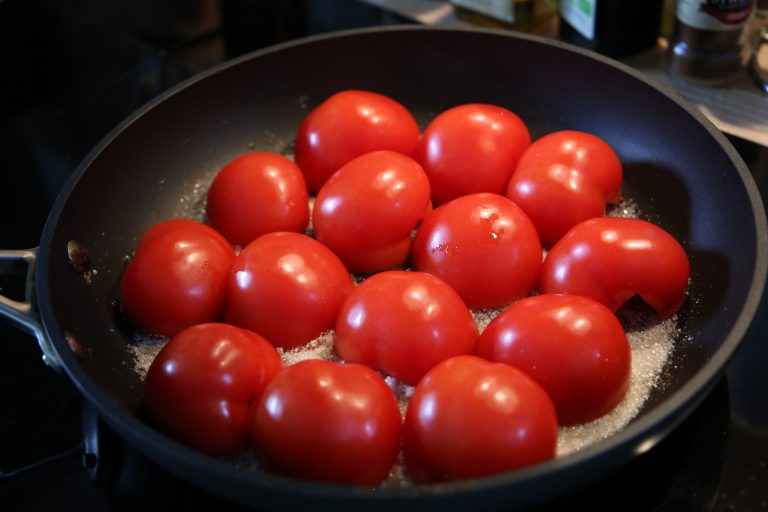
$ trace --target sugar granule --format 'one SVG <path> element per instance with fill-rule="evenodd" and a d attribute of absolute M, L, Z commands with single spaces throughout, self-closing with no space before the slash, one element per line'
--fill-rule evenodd
<path fill-rule="evenodd" d="M 620 431 L 638 414 L 654 388 L 660 384 L 660 378 L 665 365 L 680 334 L 677 329 L 677 316 L 662 321 L 643 301 L 633 300 L 617 313 L 625 329 L 631 349 L 632 359 L 629 388 L 622 402 L 609 413 L 590 423 L 559 428 L 557 456 L 564 456 L 596 443 Z M 316 359 L 340 362 L 333 349 L 334 333 L 330 330 L 325 332 L 304 346 L 289 350 L 277 349 L 286 367 L 302 361 Z M 144 379 L 153 360 L 169 339 L 165 337 L 136 335 L 127 350 L 134 356 L 134 370 Z M 186 208 L 187 217 L 204 220 L 204 187 L 197 183 L 181 201 Z M 416 388 L 399 381 L 393 377 L 381 374 L 385 381 L 394 393 L 402 416 L 406 413 L 408 402 Z M 399 487 L 415 485 L 405 470 L 401 451 L 387 479 L 379 487 Z M 610 217 L 641 218 L 639 206 L 632 200 L 624 198 L 619 204 L 609 206 L 606 213 Z M 230 460 L 235 467 L 252 471 L 259 470 L 260 466 L 254 450 L 250 449 Z M 471 311 L 480 333 L 505 308 L 491 308 Z M 352 275 L 355 284 L 360 284 L 365 277 Z M 311 224 L 308 233 L 312 233 Z"/>
<path fill-rule="evenodd" d="M 392 391 L 396 398 L 401 414 L 404 420 L 408 402 L 413 394 L 415 387 L 406 384 L 391 376 L 382 375 L 385 381 Z"/>
<path fill-rule="evenodd" d="M 626 198 L 622 198 L 618 204 L 610 205 L 606 208 L 606 216 L 610 217 L 625 218 L 634 218 L 636 219 L 641 217 L 639 205 L 634 200 Z"/>
<path fill-rule="evenodd" d="M 279 348 L 277 350 L 281 357 L 285 366 L 289 366 L 305 360 L 318 359 L 330 361 L 339 361 L 333 350 L 334 332 L 330 330 L 325 332 L 304 346 L 295 348 L 287 351 Z"/>
<path fill-rule="evenodd" d="M 562 456 L 591 445 L 621 430 L 637 415 L 653 389 L 657 384 L 664 366 L 672 351 L 675 339 L 678 334 L 676 316 L 662 321 L 650 309 L 637 301 L 620 310 L 620 317 L 625 327 L 632 354 L 632 362 L 629 389 L 621 403 L 608 414 L 590 423 L 560 428 L 556 455 Z M 330 329 L 304 346 L 289 350 L 277 349 L 285 365 L 290 366 L 299 362 L 312 359 L 339 361 L 333 350 L 334 334 Z M 134 369 L 143 379 L 154 358 L 169 339 L 165 337 L 155 336 L 136 336 L 128 348 L 135 358 Z M 382 376 L 395 395 L 401 415 L 405 417 L 408 401 L 416 389 L 390 376 Z M 392 469 L 389 478 L 381 485 L 385 487 L 413 485 L 400 460 Z M 473 310 L 472 314 L 480 332 L 501 312 L 502 308 L 481 310 Z M 254 453 L 249 451 L 231 460 L 236 467 L 248 470 L 256 470 L 260 467 Z"/>
<path fill-rule="evenodd" d="M 139 334 L 138 333 L 133 335 L 133 343 L 128 343 L 127 348 L 128 352 L 133 355 L 134 361 L 133 366 L 136 373 L 144 380 L 145 379 L 149 368 L 157 355 L 164 346 L 168 342 L 169 338 L 164 336 Z"/>
<path fill-rule="evenodd" d="M 631 349 L 632 359 L 629 388 L 625 397 L 611 412 L 589 423 L 561 428 L 558 436 L 557 455 L 562 456 L 591 445 L 621 430 L 638 414 L 653 389 L 657 384 L 665 363 L 672 351 L 676 332 L 676 318 L 673 317 L 646 328 L 628 332 L 627 336 Z"/>
<path fill-rule="evenodd" d="M 179 205 L 175 216 L 181 218 L 187 218 L 201 222 L 205 222 L 206 218 L 206 211 L 207 193 L 209 186 L 210 179 L 201 179 L 194 182 L 179 199 Z"/>
<path fill-rule="evenodd" d="M 482 333 L 490 322 L 506 308 L 494 308 L 471 310 L 472 316 L 476 323 L 478 328 L 478 332 L 482 334 Z"/>

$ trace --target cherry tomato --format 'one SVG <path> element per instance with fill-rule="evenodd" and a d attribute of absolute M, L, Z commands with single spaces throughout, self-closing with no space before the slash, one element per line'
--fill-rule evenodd
<path fill-rule="evenodd" d="M 416 387 L 407 409 L 403 432 L 403 447 L 406 467 L 417 482 L 429 482 L 479 477 L 516 469 L 554 458 L 557 441 L 557 418 L 552 402 L 544 390 L 522 371 L 507 365 L 490 362 L 475 356 L 463 355 L 446 360 L 429 371 Z"/>
<path fill-rule="evenodd" d="M 207 212 L 209 223 L 233 244 L 244 246 L 256 238 L 269 232 L 282 231 L 305 232 L 309 221 L 308 195 L 302 173 L 294 163 L 279 154 L 265 152 L 251 152 L 236 158 L 223 167 L 212 182 L 207 199 Z"/>
<path fill-rule="evenodd" d="M 252 416 L 251 434 L 261 461 L 268 470 L 297 478 L 341 484 L 364 485 L 376 485 L 386 478 L 397 456 L 400 444 L 401 416 L 393 394 L 381 377 L 368 367 L 355 364 L 342 364 L 318 360 L 302 361 L 287 368 L 269 384 Z"/>
<path fill-rule="evenodd" d="M 414 154 L 414 158 L 420 163 L 429 177 L 433 202 L 440 204 L 464 195 L 480 192 L 505 193 L 507 185 L 520 157 L 531 142 L 529 131 L 521 119 L 511 111 L 498 106 L 483 104 L 467 104 L 452 108 L 438 115 L 427 127 Z"/>
<path fill-rule="evenodd" d="M 554 403 L 560 424 L 567 425 L 591 421 L 609 412 L 622 400 L 628 387 L 630 374 L 631 351 L 621 324 L 608 308 L 592 299 L 571 295 L 540 295 L 524 299 L 510 306 L 489 324 L 479 339 L 476 354 L 486 359 L 510 365 L 522 370 L 544 388 Z"/>
<path fill-rule="evenodd" d="M 382 371 L 410 385 L 415 385 L 424 374 L 438 363 L 452 356 L 473 353 L 478 335 L 476 325 L 468 309 L 456 292 L 446 283 L 433 275 L 417 272 L 390 271 L 377 274 L 364 281 L 346 300 L 336 320 L 334 349 L 339 357 L 348 362 L 361 363 Z"/>
<path fill-rule="evenodd" d="M 172 336 L 189 326 L 217 319 L 225 305 L 229 274 L 235 259 L 234 250 L 224 238 L 209 226 L 190 220 L 176 219 L 162 222 L 154 226 L 139 240 L 135 254 L 126 269 L 121 282 L 120 299 L 124 315 L 138 331 L 168 336 Z"/>
<path fill-rule="evenodd" d="M 376 151 L 357 157 L 346 164 L 325 183 L 318 194 L 313 210 L 313 220 L 316 238 L 333 250 L 352 272 L 369 274 L 403 265 L 408 257 L 411 233 L 430 203 L 429 183 L 420 165 L 407 156 L 390 151 Z M 391 261 L 380 257 L 383 250 L 392 253 Z"/>
<path fill-rule="evenodd" d="M 622 167 L 618 156 L 605 141 L 588 133 L 576 131 L 560 131 L 548 135 L 534 142 L 522 156 L 507 188 L 507 196 L 525 211 L 536 227 L 543 244 L 549 247 L 562 237 L 571 227 L 584 220 L 605 215 L 605 202 L 618 202 L 622 179 Z"/>
<path fill-rule="evenodd" d="M 346 90 L 333 95 L 309 113 L 300 126 L 296 139 L 295 152 L 296 162 L 303 172 L 310 192 L 317 192 L 330 176 L 353 158 L 377 150 L 389 150 L 408 155 L 412 153 L 419 139 L 419 129 L 415 120 L 405 107 L 391 98 L 378 93 L 355 90 Z"/>
<path fill-rule="evenodd" d="M 523 211 L 507 198 L 496 194 L 483 193 L 465 196 L 437 208 L 423 220 L 413 244 L 412 263 L 415 269 L 436 275 L 452 286 L 470 308 L 502 307 L 528 294 L 535 288 L 542 259 L 542 249 L 534 227 Z"/>
<path fill-rule="evenodd" d="M 615 218 L 602 217 L 588 220 L 577 225 L 552 247 L 543 264 L 539 288 L 540 293 L 563 293 L 586 296 L 601 302 L 614 311 L 636 294 L 663 316 L 672 315 L 683 303 L 690 270 L 689 261 L 682 247 L 669 233 L 652 223 L 637 219 Z"/>
<path fill-rule="evenodd" d="M 249 440 L 248 427 L 249 421 L 248 410 L 251 403 L 257 401 L 266 386 L 282 370 L 282 362 L 275 348 L 260 336 L 255 333 L 226 324 L 208 323 L 187 328 L 172 338 L 159 353 L 148 370 L 145 385 L 145 399 L 152 421 L 163 431 L 180 442 L 211 455 L 220 457 L 234 455 L 246 447 Z"/>
<path fill-rule="evenodd" d="M 276 346 L 288 349 L 302 346 L 333 326 L 337 312 L 354 287 L 353 281 L 341 261 L 323 244 L 303 234 L 284 232 L 266 234 L 253 241 L 240 253 L 233 267 L 230 278 L 226 318 L 228 322 L 257 332 Z"/>

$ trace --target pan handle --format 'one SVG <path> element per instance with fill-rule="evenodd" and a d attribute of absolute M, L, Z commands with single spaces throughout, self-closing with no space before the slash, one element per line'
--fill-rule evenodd
<path fill-rule="evenodd" d="M 23 261 L 27 264 L 25 295 L 24 301 L 17 301 L 0 294 L 0 317 L 5 317 L 21 329 L 35 336 L 43 354 L 42 358 L 45 364 L 62 374 L 62 364 L 42 326 L 37 309 L 32 299 L 33 295 L 34 270 L 37 252 L 37 248 L 22 250 L 0 250 L 0 273 L 3 273 L 3 262 Z"/>

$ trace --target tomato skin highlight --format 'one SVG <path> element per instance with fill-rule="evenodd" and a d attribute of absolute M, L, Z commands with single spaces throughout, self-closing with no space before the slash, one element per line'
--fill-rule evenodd
<path fill-rule="evenodd" d="M 423 167 L 429 178 L 433 202 L 438 205 L 468 194 L 484 192 L 504 194 L 511 176 L 521 156 L 531 143 L 530 134 L 524 122 L 514 113 L 497 105 L 479 104 L 464 104 L 446 110 L 433 119 L 425 130 L 414 153 L 414 157 Z"/>
<path fill-rule="evenodd" d="M 302 346 L 333 326 L 338 311 L 344 301 L 354 288 L 354 284 L 347 270 L 335 254 L 321 243 L 303 234 L 284 232 L 266 234 L 253 241 L 242 251 L 233 265 L 229 280 L 228 300 L 225 317 L 229 323 L 252 330 L 260 334 L 277 347 L 288 349 Z"/>
<path fill-rule="evenodd" d="M 453 287 L 471 309 L 503 306 L 527 295 L 535 288 L 542 259 L 542 249 L 534 227 L 523 211 L 506 197 L 495 194 L 473 194 L 456 199 L 437 208 L 424 219 L 413 242 L 412 263 L 416 270 L 436 275 Z"/>
<path fill-rule="evenodd" d="M 446 360 L 429 371 L 416 387 L 407 409 L 403 432 L 403 447 L 406 467 L 417 482 L 423 483 L 479 477 L 517 469 L 553 458 L 555 454 L 558 433 L 555 409 L 545 391 L 522 371 L 507 365 L 490 362 L 475 356 L 463 355 Z"/>
<path fill-rule="evenodd" d="M 549 134 L 536 141 L 524 152 L 508 185 L 506 195 L 525 211 L 536 227 L 542 243 L 549 247 L 558 240 L 572 227 L 584 220 L 605 215 L 605 202 L 615 203 L 619 200 L 623 173 L 619 158 L 610 146 L 600 138 L 585 132 L 566 130 Z"/>
<path fill-rule="evenodd" d="M 408 155 L 412 154 L 419 139 L 419 129 L 415 120 L 405 107 L 393 99 L 379 93 L 357 90 L 347 90 L 332 95 L 308 114 L 299 127 L 295 147 L 295 160 L 304 174 L 309 191 L 315 194 L 333 173 L 355 157 L 377 150 L 389 150 Z"/>
<path fill-rule="evenodd" d="M 174 219 L 153 225 L 140 239 L 134 256 L 128 264 L 121 281 L 120 300 L 123 313 L 137 331 L 168 336 L 172 336 L 189 326 L 216 320 L 224 308 L 226 297 L 228 276 L 235 259 L 234 250 L 222 236 L 210 227 L 194 221 L 183 219 Z"/>
<path fill-rule="evenodd" d="M 257 401 L 266 386 L 282 369 L 282 360 L 272 345 L 255 333 L 226 324 L 208 323 L 190 327 L 172 338 L 159 353 L 148 370 L 145 385 L 145 402 L 153 422 L 164 432 L 182 443 L 216 457 L 232 456 L 243 450 L 249 442 L 248 425 L 248 408 L 252 402 Z"/>
<path fill-rule="evenodd" d="M 214 178 L 207 196 L 207 213 L 210 224 L 224 236 L 231 244 L 244 246 L 260 236 L 269 232 L 290 231 L 302 233 L 306 231 L 309 219 L 308 196 L 303 175 L 295 164 L 281 155 L 267 152 L 252 152 L 240 156 L 227 163 Z"/>
<path fill-rule="evenodd" d="M 409 385 L 415 385 L 424 374 L 441 361 L 460 354 L 472 354 L 478 335 L 476 325 L 468 309 L 456 292 L 446 283 L 433 275 L 417 272 L 390 271 L 377 274 L 364 281 L 348 298 L 340 310 L 336 320 L 334 350 L 343 361 L 365 364 L 393 376 Z"/>
<path fill-rule="evenodd" d="M 410 251 L 410 235 L 429 204 L 429 182 L 420 165 L 409 157 L 390 151 L 374 151 L 353 159 L 336 172 L 323 186 L 317 196 L 313 211 L 313 224 L 317 239 L 332 249 L 352 272 L 370 274 L 404 265 Z"/>
<path fill-rule="evenodd" d="M 680 243 L 661 227 L 644 220 L 602 217 L 588 220 L 577 225 L 552 247 L 543 263 L 539 287 L 540 293 L 562 293 L 586 296 L 598 301 L 615 311 L 636 294 L 663 316 L 670 316 L 679 309 L 685 297 L 690 270 L 688 258 Z"/>
<path fill-rule="evenodd" d="M 393 394 L 382 378 L 371 369 L 362 365 L 312 360 L 300 362 L 287 368 L 270 383 L 251 415 L 251 435 L 261 461 L 268 470 L 293 477 L 315 481 L 354 485 L 376 485 L 386 478 L 398 454 L 401 432 L 401 416 Z"/>
<path fill-rule="evenodd" d="M 571 295 L 539 295 L 526 298 L 513 304 L 499 315 L 486 327 L 478 342 L 476 354 L 488 360 L 507 364 L 523 371 L 543 387 L 554 403 L 560 425 L 568 425 L 590 422 L 611 411 L 624 397 L 628 388 L 631 368 L 631 351 L 621 324 L 609 308 L 589 298 Z"/>

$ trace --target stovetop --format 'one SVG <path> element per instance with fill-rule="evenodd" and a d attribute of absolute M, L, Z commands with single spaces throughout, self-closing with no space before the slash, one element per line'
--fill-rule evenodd
<path fill-rule="evenodd" d="M 369 5 L 347 0 L 316 2 L 293 0 L 276 1 L 202 0 L 184 2 L 140 0 L 112 1 L 0 0 L 0 134 L 0 248 L 36 247 L 49 209 L 60 187 L 88 151 L 117 123 L 156 94 L 214 64 L 273 43 L 310 34 L 355 27 L 400 23 L 406 21 Z M 715 389 L 685 422 L 657 446 L 608 477 L 539 509 L 557 510 L 574 508 L 671 511 L 768 511 L 768 301 L 764 300 L 744 343 Z M 205 505 L 223 508 L 226 504 L 167 475 L 149 480 L 140 468 L 145 462 L 136 453 L 122 453 L 122 472 L 105 481 L 93 481 L 83 464 L 81 423 L 85 406 L 70 381 L 44 366 L 34 339 L 0 320 L 0 509 L 5 510 L 50 510 L 66 502 L 68 508 L 83 507 L 87 510 L 126 510 L 136 506 L 171 506 L 182 509 Z M 736 139 L 730 139 L 753 171 L 764 199 L 768 190 L 768 149 Z M 23 292 L 20 278 L 0 277 L 0 293 L 19 298 Z"/>

